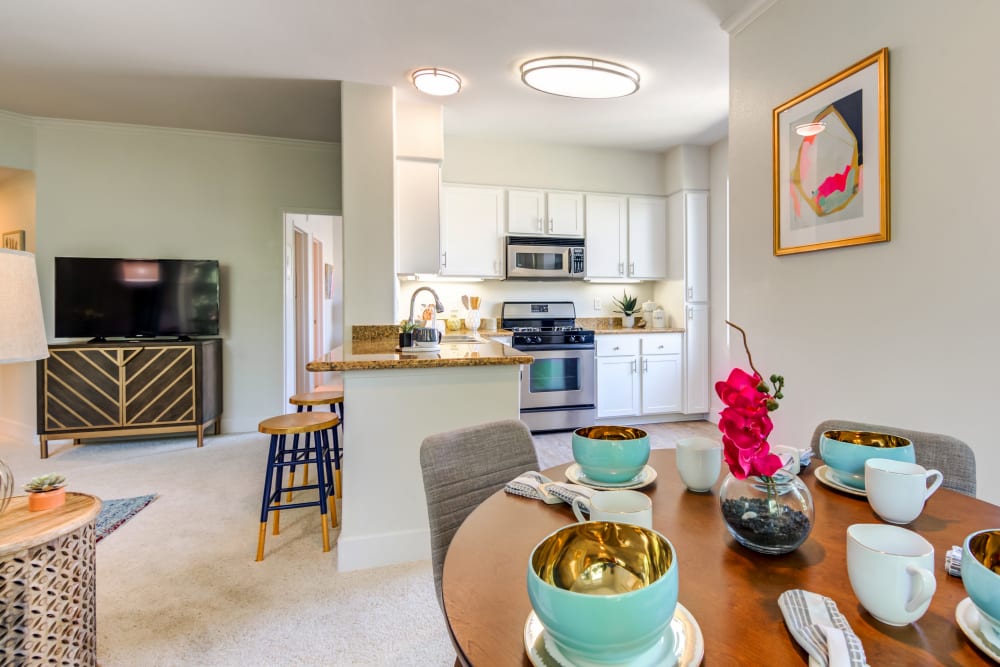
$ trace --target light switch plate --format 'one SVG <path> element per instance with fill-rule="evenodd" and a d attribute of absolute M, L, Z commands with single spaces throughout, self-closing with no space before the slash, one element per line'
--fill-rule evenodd
<path fill-rule="evenodd" d="M 593 306 L 595 311 L 600 311 L 602 306 L 600 298 L 594 298 L 594 302 Z"/>

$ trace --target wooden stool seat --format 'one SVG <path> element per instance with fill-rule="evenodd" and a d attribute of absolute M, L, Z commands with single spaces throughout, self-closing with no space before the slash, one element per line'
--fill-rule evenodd
<path fill-rule="evenodd" d="M 272 435 L 287 435 L 316 432 L 336 427 L 340 422 L 339 418 L 335 413 L 313 412 L 298 412 L 269 418 L 260 422 L 258 428 L 259 432 Z"/>
<path fill-rule="evenodd" d="M 326 520 L 329 512 L 330 525 L 338 525 L 335 500 L 336 494 L 330 444 L 328 434 L 333 432 L 336 443 L 336 429 L 341 420 L 334 412 L 320 412 L 305 411 L 268 418 L 258 424 L 259 432 L 270 435 L 270 443 L 262 502 L 257 554 L 256 561 L 263 561 L 266 526 L 269 513 L 274 513 L 273 533 L 279 534 L 280 510 L 316 506 L 320 508 L 324 552 L 330 551 L 329 528 Z M 307 478 L 304 485 L 294 485 L 294 470 L 297 465 L 316 464 L 317 483 L 310 485 Z M 281 494 L 287 491 L 289 502 L 294 491 L 314 490 L 318 493 L 318 500 L 281 504 Z M 287 486 L 283 484 L 284 468 L 290 468 L 289 482 Z M 299 436 L 305 434 L 305 448 L 299 448 Z M 294 438 L 291 448 L 286 447 L 286 439 L 289 435 Z"/>
<path fill-rule="evenodd" d="M 301 406 L 332 405 L 342 403 L 344 399 L 343 391 L 315 391 L 303 393 L 295 394 L 288 400 L 292 405 Z"/>

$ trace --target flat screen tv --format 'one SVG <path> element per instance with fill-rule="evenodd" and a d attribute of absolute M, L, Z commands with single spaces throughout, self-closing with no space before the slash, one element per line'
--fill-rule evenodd
<path fill-rule="evenodd" d="M 98 339 L 113 337 L 135 338 L 150 337 L 218 335 L 220 305 L 219 264 L 217 260 L 130 259 L 55 257 L 55 336 L 69 338 L 88 337 Z"/>

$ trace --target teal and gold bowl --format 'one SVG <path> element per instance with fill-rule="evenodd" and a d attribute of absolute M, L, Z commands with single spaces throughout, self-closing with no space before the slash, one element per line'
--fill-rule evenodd
<path fill-rule="evenodd" d="M 619 426 L 591 426 L 575 429 L 572 439 L 572 448 L 574 460 L 580 467 L 583 474 L 592 481 L 603 483 L 624 483 L 636 477 L 644 468 L 649 458 L 650 450 L 649 438 L 646 432 L 638 428 Z"/>
<path fill-rule="evenodd" d="M 824 431 L 820 439 L 820 456 L 836 478 L 844 484 L 857 489 L 865 489 L 865 462 L 870 458 L 887 459 L 915 463 L 915 452 L 913 444 L 909 439 L 895 435 L 864 431 L 838 430 Z"/>
<path fill-rule="evenodd" d="M 1000 529 L 987 529 L 969 535 L 964 542 L 961 566 L 961 575 L 966 591 L 979 612 L 987 627 L 979 626 L 987 633 L 992 633 L 991 642 L 996 642 L 1000 636 Z"/>
<path fill-rule="evenodd" d="M 653 648 L 660 641 L 673 642 L 672 635 L 665 632 L 674 614 L 678 593 L 678 571 L 675 552 L 670 542 L 657 531 L 628 524 L 596 521 L 569 525 L 551 534 L 536 546 L 529 559 L 527 585 L 532 607 L 551 638 L 569 661 L 625 664 Z M 672 645 L 664 648 L 668 656 Z"/>

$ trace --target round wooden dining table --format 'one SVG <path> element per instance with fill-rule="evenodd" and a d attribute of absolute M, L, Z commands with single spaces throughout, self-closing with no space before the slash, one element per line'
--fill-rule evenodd
<path fill-rule="evenodd" d="M 985 665 L 993 662 L 967 639 L 955 619 L 956 606 L 967 596 L 960 578 L 948 575 L 944 568 L 945 552 L 976 530 L 1000 527 L 1000 507 L 942 488 L 929 499 L 921 516 L 907 527 L 933 543 L 937 589 L 927 612 L 918 621 L 903 627 L 886 626 L 862 608 L 849 583 L 846 564 L 846 529 L 854 523 L 881 523 L 863 497 L 833 490 L 817 480 L 812 471 L 823 463 L 817 459 L 800 475 L 814 497 L 815 521 L 810 537 L 795 551 L 781 556 L 761 555 L 738 544 L 728 533 L 721 516 L 718 492 L 725 470 L 710 493 L 687 492 L 677 473 L 674 450 L 653 450 L 648 463 L 658 472 L 655 482 L 642 490 L 652 498 L 654 528 L 668 537 L 676 549 L 679 572 L 679 602 L 691 612 L 704 635 L 704 665 L 806 665 L 809 659 L 787 630 L 776 599 L 785 589 L 803 589 L 832 598 L 862 641 L 869 665 Z M 500 491 L 492 495 L 468 516 L 455 535 L 447 553 L 443 575 L 443 604 L 461 660 L 476 667 L 530 665 L 523 642 L 524 626 L 531 609 L 526 587 L 527 560 L 534 547 L 548 534 L 576 520 L 568 504 L 549 505 Z M 542 472 L 554 480 L 564 481 L 567 463 Z"/>

